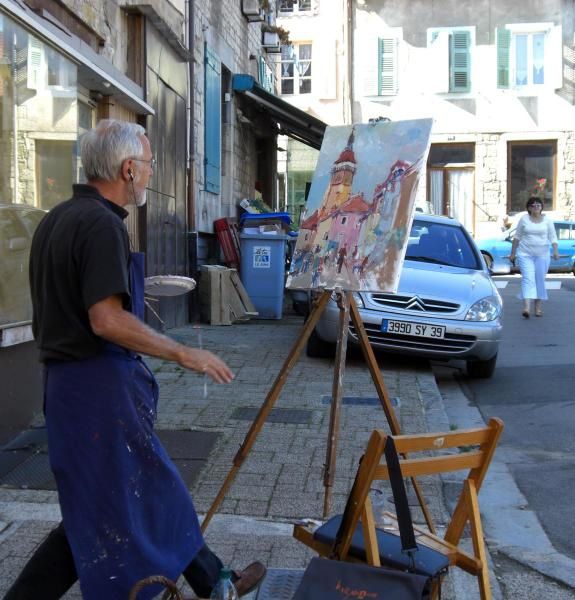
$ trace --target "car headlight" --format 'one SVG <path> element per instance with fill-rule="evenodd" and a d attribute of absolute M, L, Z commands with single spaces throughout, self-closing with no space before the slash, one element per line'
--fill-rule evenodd
<path fill-rule="evenodd" d="M 358 292 L 353 292 L 352 295 L 358 308 L 364 308 L 365 306 L 363 300 L 361 296 Z"/>
<path fill-rule="evenodd" d="M 466 315 L 465 320 L 472 321 L 492 321 L 500 316 L 502 303 L 500 297 L 496 296 L 491 296 L 482 299 L 473 304 Z"/>

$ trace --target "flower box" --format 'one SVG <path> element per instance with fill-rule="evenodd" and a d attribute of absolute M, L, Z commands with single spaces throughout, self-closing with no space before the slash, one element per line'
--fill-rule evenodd
<path fill-rule="evenodd" d="M 265 12 L 261 5 L 260 0 L 242 0 L 242 14 L 246 17 L 248 21 L 252 22 L 265 21 Z"/>

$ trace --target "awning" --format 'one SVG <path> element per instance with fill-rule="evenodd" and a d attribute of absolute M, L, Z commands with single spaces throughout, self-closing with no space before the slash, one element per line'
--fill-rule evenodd
<path fill-rule="evenodd" d="M 104 96 L 111 96 L 120 100 L 123 105 L 138 114 L 148 114 L 153 115 L 155 111 L 144 99 L 144 92 L 142 88 L 121 72 L 84 42 L 67 30 L 45 11 L 35 12 L 23 3 L 12 0 L 0 0 L 0 8 L 6 11 L 8 15 L 28 30 L 32 29 L 35 35 L 52 45 L 78 66 L 78 82 L 91 91 L 99 92 Z"/>
<path fill-rule="evenodd" d="M 255 81 L 254 77 L 246 74 L 234 74 L 232 83 L 233 90 L 243 95 L 258 106 L 258 108 L 267 113 L 279 126 L 279 133 L 289 136 L 319 150 L 321 145 L 326 127 L 326 123 L 308 114 L 302 110 L 292 105 L 266 90 Z"/>

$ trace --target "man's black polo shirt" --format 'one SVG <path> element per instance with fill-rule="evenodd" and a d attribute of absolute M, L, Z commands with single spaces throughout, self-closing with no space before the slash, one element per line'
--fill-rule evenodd
<path fill-rule="evenodd" d="M 40 360 L 74 360 L 92 357 L 101 350 L 104 341 L 93 333 L 89 323 L 88 308 L 107 297 L 118 294 L 123 296 L 123 304 L 128 309 L 130 305 L 129 263 L 130 258 L 129 239 L 123 221 L 128 214 L 126 210 L 102 197 L 94 187 L 87 185 L 73 185 L 73 198 L 54 207 L 40 223 L 34 235 L 30 257 L 30 278 L 33 309 L 33 332 L 40 350 Z"/>

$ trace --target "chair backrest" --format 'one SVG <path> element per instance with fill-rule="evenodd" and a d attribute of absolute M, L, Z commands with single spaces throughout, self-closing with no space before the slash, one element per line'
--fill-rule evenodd
<path fill-rule="evenodd" d="M 503 428 L 503 422 L 497 418 L 492 418 L 486 427 L 446 432 L 393 436 L 397 451 L 400 456 L 400 466 L 403 477 L 415 477 L 463 470 L 467 471 L 462 492 L 453 513 L 444 537 L 445 541 L 457 546 L 467 522 L 471 519 L 476 520 L 479 516 L 473 513 L 473 502 L 469 501 L 468 492 L 471 488 L 474 499 L 480 489 L 493 456 Z M 379 430 L 374 430 L 370 437 L 366 451 L 361 460 L 352 489 L 350 493 L 342 519 L 342 536 L 335 551 L 339 558 L 345 559 L 349 550 L 353 534 L 361 516 L 364 527 L 372 527 L 374 522 L 369 492 L 374 480 L 389 480 L 389 474 L 384 455 L 386 432 Z M 425 456 L 419 456 L 424 451 Z"/>

